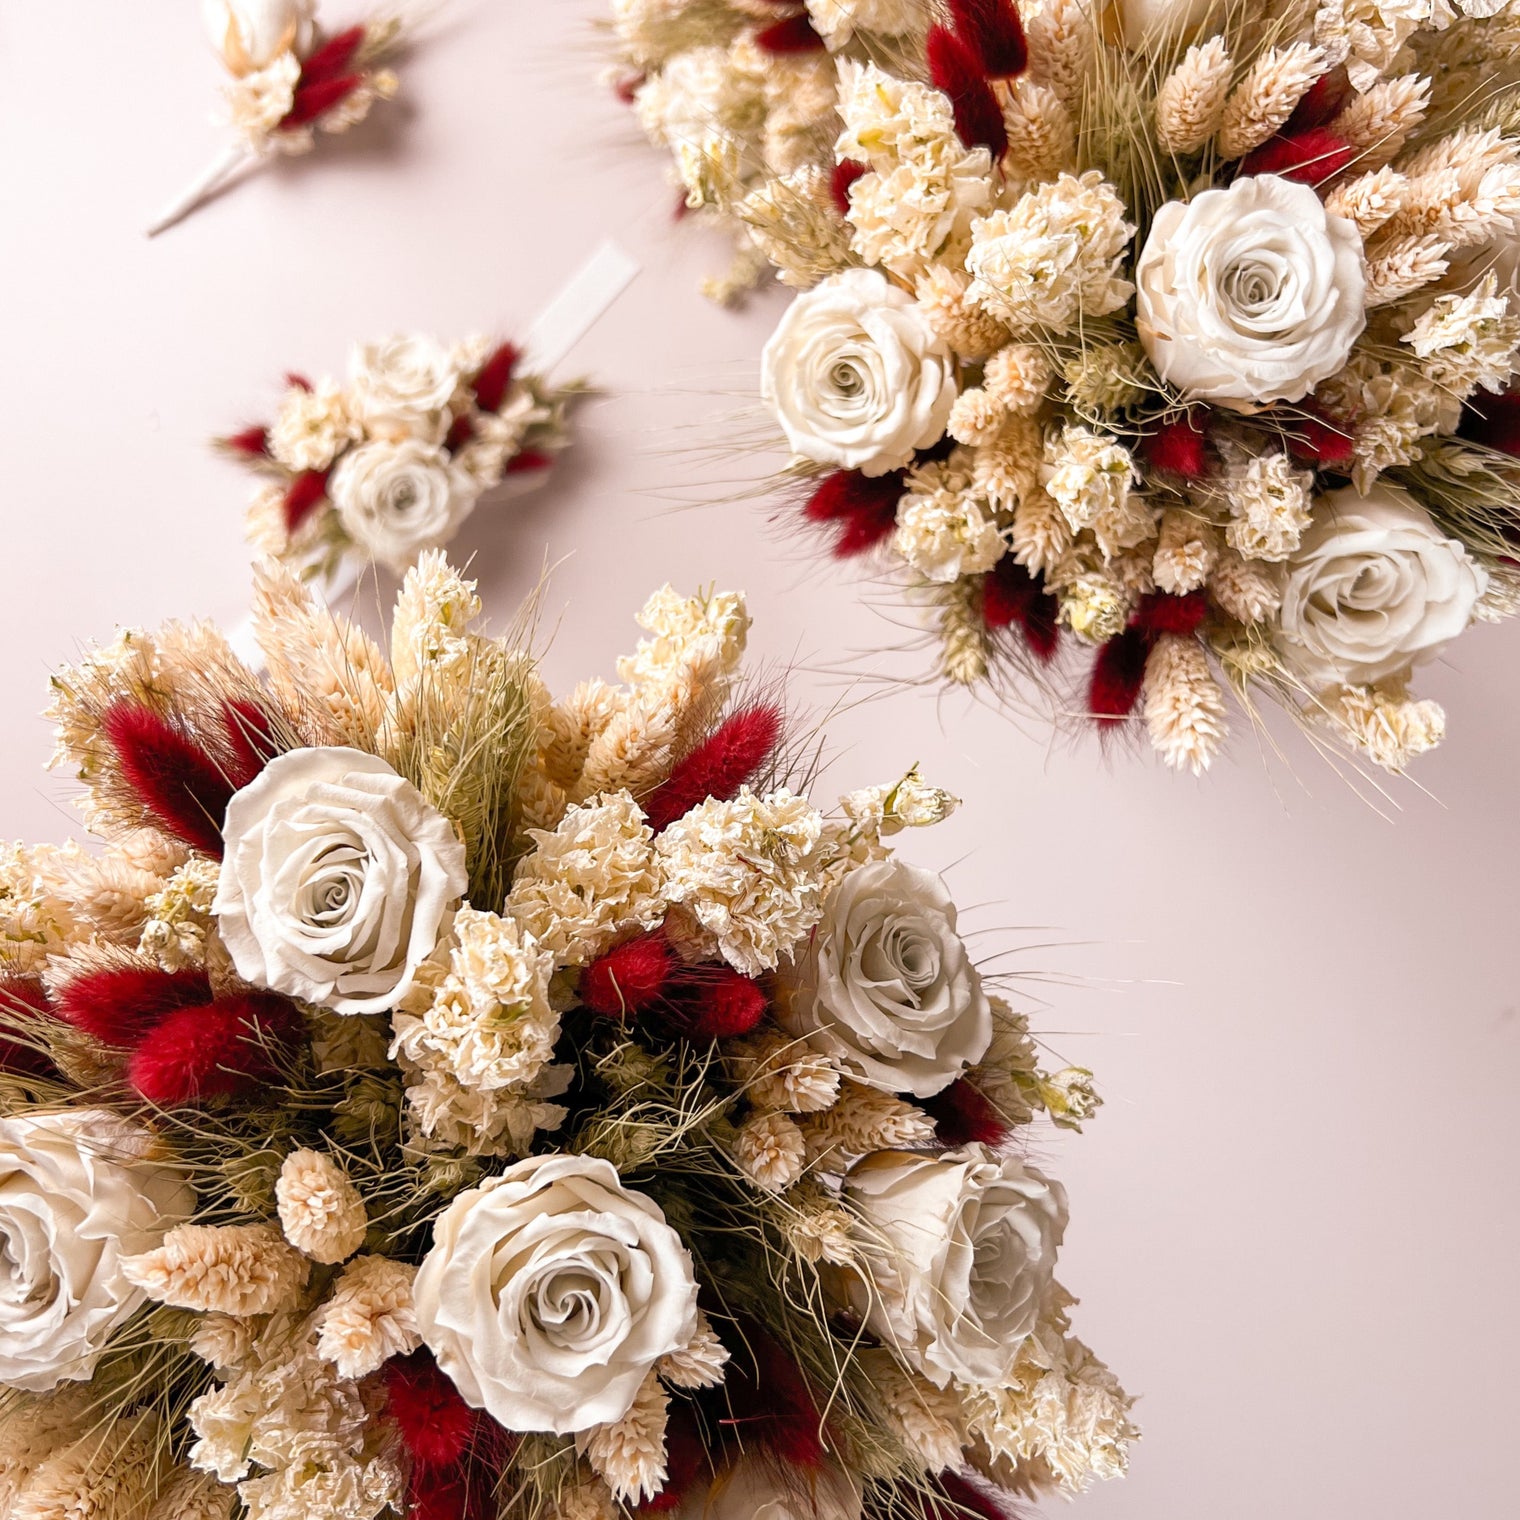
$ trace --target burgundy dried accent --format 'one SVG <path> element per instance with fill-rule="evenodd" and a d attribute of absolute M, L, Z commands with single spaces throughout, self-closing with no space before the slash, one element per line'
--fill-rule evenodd
<path fill-rule="evenodd" d="M 261 426 L 253 426 L 221 439 L 222 446 L 230 451 L 251 458 L 268 457 L 268 428 Z"/>
<path fill-rule="evenodd" d="M 804 506 L 804 515 L 813 521 L 835 523 L 835 539 L 831 553 L 837 558 L 848 558 L 867 552 L 889 536 L 895 525 L 897 505 L 903 493 L 904 471 L 894 471 L 878 476 L 868 476 L 859 471 L 839 470 L 823 476 Z"/>
<path fill-rule="evenodd" d="M 1464 410 L 1458 434 L 1470 441 L 1514 457 L 1520 457 L 1520 390 L 1512 390 L 1496 396 L 1481 392 Z"/>
<path fill-rule="evenodd" d="M 1343 171 L 1358 157 L 1360 149 L 1327 128 L 1315 127 L 1293 135 L 1280 134 L 1270 139 L 1247 155 L 1240 167 L 1242 175 L 1273 174 L 1317 189 Z"/>
<path fill-rule="evenodd" d="M 210 980 L 204 971 L 189 969 L 171 972 L 148 966 L 118 966 L 89 971 L 64 983 L 57 992 L 56 1013 L 64 1022 L 109 1045 L 132 1048 L 169 1014 L 181 1008 L 207 1005 L 212 999 Z"/>
<path fill-rule="evenodd" d="M 1332 123 L 1350 101 L 1354 92 L 1346 65 L 1338 65 L 1319 77 L 1300 101 L 1282 129 L 1283 136 L 1291 136 L 1312 128 L 1326 126 Z"/>
<path fill-rule="evenodd" d="M 487 359 L 475 379 L 473 389 L 476 402 L 482 411 L 494 413 L 499 410 L 505 399 L 521 355 L 519 348 L 510 341 L 498 346 Z"/>
<path fill-rule="evenodd" d="M 365 38 L 365 27 L 354 26 L 336 34 L 303 61 L 299 78 L 299 85 L 313 84 L 343 75 L 348 69 Z"/>
<path fill-rule="evenodd" d="M 587 965 L 580 977 L 579 994 L 582 1003 L 596 1013 L 612 1017 L 639 1013 L 656 1003 L 664 994 L 679 966 L 679 959 L 661 932 L 656 931 L 623 943 Z"/>
<path fill-rule="evenodd" d="M 936 1480 L 944 1495 L 943 1499 L 902 1486 L 900 1493 L 911 1504 L 918 1506 L 924 1520 L 1017 1520 L 1017 1514 L 1004 1496 L 953 1471 L 948 1470 L 938 1475 Z"/>
<path fill-rule="evenodd" d="M 982 612 L 985 625 L 991 629 L 1007 628 L 1016 624 L 1020 629 L 1030 650 L 1043 664 L 1051 659 L 1059 646 L 1058 600 L 1045 589 L 1042 577 L 1035 576 L 1010 556 L 1005 555 L 983 581 Z"/>
<path fill-rule="evenodd" d="M 390 1359 L 383 1368 L 390 1413 L 399 1428 L 403 1443 L 415 1463 L 426 1468 L 446 1468 L 460 1463 L 468 1452 L 482 1417 L 467 1405 L 452 1382 L 439 1368 L 431 1352 L 424 1347 L 408 1355 Z"/>
<path fill-rule="evenodd" d="M 283 521 L 287 533 L 295 533 L 326 498 L 329 471 L 309 470 L 296 475 L 289 485 L 282 506 Z"/>
<path fill-rule="evenodd" d="M 974 1143 L 998 1147 L 1008 1138 L 1012 1129 L 983 1093 L 963 1077 L 925 1100 L 919 1100 L 936 1125 L 936 1138 L 943 1144 L 952 1148 Z"/>
<path fill-rule="evenodd" d="M 1132 714 L 1140 695 L 1151 641 L 1141 629 L 1132 626 L 1102 645 L 1095 659 L 1089 686 L 1089 712 L 1105 726 L 1121 722 Z"/>
<path fill-rule="evenodd" d="M 1291 421 L 1286 439 L 1290 451 L 1298 461 L 1329 470 L 1337 470 L 1350 465 L 1354 458 L 1353 427 L 1322 412 L 1310 401 L 1301 404 L 1306 415 Z"/>
<path fill-rule="evenodd" d="M 1210 463 L 1207 448 L 1209 414 L 1207 408 L 1194 408 L 1177 417 L 1162 422 L 1156 431 L 1146 436 L 1143 442 L 1144 456 L 1153 470 L 1173 474 L 1189 480 L 1201 479 L 1209 473 Z"/>
<path fill-rule="evenodd" d="M 57 1071 L 47 1054 L 26 1040 L 24 1031 L 31 1026 L 42 1026 L 56 1021 L 53 1007 L 41 978 L 32 976 L 0 975 L 0 1005 L 7 1017 L 6 1025 L 0 1028 L 0 1071 L 25 1076 L 56 1077 Z"/>
<path fill-rule="evenodd" d="M 680 1509 L 687 1496 L 710 1469 L 706 1447 L 687 1408 L 678 1404 L 672 1408 L 666 1432 L 666 1482 L 660 1493 L 645 1501 L 635 1513 L 640 1516 L 670 1513 Z"/>
<path fill-rule="evenodd" d="M 1011 79 L 1025 71 L 1028 63 L 1027 43 L 1019 14 L 1012 0 L 949 0 L 949 11 L 957 34 L 975 56 L 985 76 L 991 79 Z"/>
<path fill-rule="evenodd" d="M 1181 595 L 1175 595 L 1159 591 L 1148 594 L 1141 599 L 1133 620 L 1135 626 L 1152 639 L 1167 633 L 1187 637 L 1195 635 L 1206 619 L 1208 611 L 1207 594 L 1200 589 Z"/>
<path fill-rule="evenodd" d="M 291 371 L 286 373 L 285 378 L 286 383 L 289 387 L 310 393 L 315 389 L 310 379 L 299 373 Z"/>
<path fill-rule="evenodd" d="M 746 1444 L 757 1441 L 786 1464 L 818 1471 L 824 1464 L 827 1452 L 819 1407 L 799 1366 L 782 1345 L 757 1322 L 747 1316 L 738 1317 L 735 1345 L 742 1347 L 726 1367 L 722 1396 L 728 1408 L 720 1423 L 733 1428 L 738 1438 Z"/>
<path fill-rule="evenodd" d="M 639 90 L 647 80 L 647 72 L 629 73 L 618 80 L 614 86 L 614 92 L 619 101 L 626 106 L 632 106 Z"/>
<path fill-rule="evenodd" d="M 474 435 L 475 430 L 473 423 L 468 415 L 462 415 L 454 419 L 444 441 L 444 447 L 452 454 L 464 447 Z"/>
<path fill-rule="evenodd" d="M 504 472 L 508 475 L 546 469 L 554 463 L 554 456 L 546 451 L 531 449 L 524 449 L 507 462 Z"/>
<path fill-rule="evenodd" d="M 1001 109 L 971 49 L 946 27 L 935 25 L 928 32 L 927 53 L 931 80 L 951 101 L 957 134 L 968 148 L 978 145 L 988 146 L 995 164 L 1007 153 L 1008 141 Z"/>
<path fill-rule="evenodd" d="M 849 159 L 837 162 L 831 174 L 830 191 L 832 202 L 841 217 L 848 217 L 850 213 L 849 189 L 856 181 L 869 172 L 869 166 Z"/>
<path fill-rule="evenodd" d="M 753 40 L 762 51 L 778 56 L 795 55 L 825 50 L 824 40 L 814 28 L 808 14 L 804 12 L 768 25 L 758 31 Z"/>
<path fill-rule="evenodd" d="M 223 722 L 233 759 L 228 769 L 228 780 L 239 791 L 253 782 L 268 763 L 283 747 L 276 738 L 270 714 L 258 703 L 244 699 L 235 699 L 224 704 Z"/>
<path fill-rule="evenodd" d="M 677 764 L 645 802 L 644 810 L 653 829 L 659 832 L 707 800 L 729 801 L 772 755 L 781 737 L 782 719 L 780 708 L 773 704 L 761 704 L 733 713 Z"/>
<path fill-rule="evenodd" d="M 198 743 L 166 719 L 139 702 L 124 698 L 110 705 L 101 719 L 101 729 L 116 754 L 122 779 L 157 826 L 193 848 L 219 858 L 223 850 L 221 827 L 234 786 L 213 757 Z"/>
<path fill-rule="evenodd" d="M 670 1021 L 690 1038 L 712 1040 L 738 1037 L 752 1032 L 764 1019 L 770 1006 L 769 995 L 760 983 L 722 963 L 703 963 L 686 969 L 673 978 L 667 1014 Z"/>
<path fill-rule="evenodd" d="M 142 1039 L 127 1065 L 128 1081 L 143 1098 L 162 1108 L 194 1105 L 215 1098 L 249 1095 L 276 1075 L 274 1048 L 292 1045 L 302 1030 L 301 1016 L 293 1004 L 275 993 L 252 992 L 219 998 L 205 1005 L 180 1008 L 168 1014 Z"/>
<path fill-rule="evenodd" d="M 313 123 L 340 104 L 364 83 L 363 74 L 349 74 L 298 84 L 291 108 L 278 124 L 278 130 L 291 131 Z"/>

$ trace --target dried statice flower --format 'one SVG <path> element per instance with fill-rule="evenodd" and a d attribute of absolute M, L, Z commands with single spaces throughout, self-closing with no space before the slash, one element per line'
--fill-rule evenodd
<path fill-rule="evenodd" d="M 904 494 L 898 501 L 894 548 L 927 581 L 945 583 L 990 570 L 1007 548 L 997 523 L 974 490 L 971 456 L 959 450 L 943 461 L 933 461 L 911 468 L 904 483 Z"/>
<path fill-rule="evenodd" d="M 1174 508 L 1163 512 L 1153 559 L 1153 577 L 1157 587 L 1173 595 L 1183 595 L 1203 587 L 1218 557 L 1219 535 L 1211 524 L 1191 512 Z"/>
<path fill-rule="evenodd" d="M 1354 686 L 1337 688 L 1322 695 L 1311 714 L 1331 727 L 1376 764 L 1392 773 L 1402 773 L 1412 758 L 1438 746 L 1445 736 L 1445 713 L 1438 703 L 1411 699 L 1400 685 Z"/>
<path fill-rule="evenodd" d="M 734 1140 L 734 1159 L 742 1171 L 761 1188 L 774 1192 L 784 1191 L 800 1178 L 806 1166 L 807 1146 L 802 1132 L 794 1121 L 782 1112 L 771 1111 L 755 1114 L 739 1127 Z"/>
<path fill-rule="evenodd" d="M 374 1372 L 390 1358 L 410 1353 L 421 1343 L 412 1296 L 413 1267 L 382 1256 L 358 1256 L 349 1262 L 317 1316 L 317 1354 L 334 1365 L 341 1376 L 357 1379 Z"/>
<path fill-rule="evenodd" d="M 1081 424 L 1067 424 L 1048 438 L 1040 481 L 1046 493 L 1056 502 L 1073 532 L 1090 531 L 1106 560 L 1150 540 L 1156 534 L 1155 513 L 1132 489 L 1142 478 L 1129 452 L 1114 438 L 1099 433 Z"/>
<path fill-rule="evenodd" d="M 1232 518 L 1225 531 L 1228 544 L 1244 558 L 1279 563 L 1287 560 L 1299 545 L 1300 537 L 1312 522 L 1313 473 L 1296 469 L 1284 452 L 1253 454 L 1226 472 L 1221 488 Z"/>
<path fill-rule="evenodd" d="M 1480 388 L 1496 394 L 1504 390 L 1520 361 L 1520 316 L 1511 311 L 1510 297 L 1498 295 L 1496 275 L 1490 270 L 1473 292 L 1438 296 L 1400 340 L 1412 350 L 1428 380 L 1464 401 Z"/>

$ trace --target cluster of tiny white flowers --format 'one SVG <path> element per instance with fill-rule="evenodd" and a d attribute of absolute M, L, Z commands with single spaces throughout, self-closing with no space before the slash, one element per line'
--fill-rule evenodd
<path fill-rule="evenodd" d="M 1232 516 L 1226 530 L 1227 542 L 1245 559 L 1281 563 L 1298 548 L 1301 535 L 1312 523 L 1313 473 L 1296 469 L 1285 453 L 1254 454 L 1228 471 L 1221 486 Z"/>
<path fill-rule="evenodd" d="M 973 491 L 968 451 L 959 449 L 946 460 L 922 464 L 909 470 L 897 509 L 894 548 L 920 574 L 931 582 L 951 582 L 962 576 L 990 571 L 1006 550 L 1006 542 L 984 500 Z"/>
<path fill-rule="evenodd" d="M 1130 453 L 1116 440 L 1081 424 L 1067 424 L 1048 438 L 1040 481 L 1074 532 L 1089 530 L 1106 560 L 1149 540 L 1155 533 L 1154 513 L 1132 489 L 1142 480 Z"/>

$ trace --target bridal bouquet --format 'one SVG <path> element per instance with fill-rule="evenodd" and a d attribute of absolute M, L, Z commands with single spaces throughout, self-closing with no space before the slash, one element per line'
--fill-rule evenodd
<path fill-rule="evenodd" d="M 1520 347 L 1520 7 L 1511 0 L 1215 0 L 955 0 L 933 7 L 919 0 L 617 0 L 617 26 L 630 96 L 651 136 L 670 147 L 689 204 L 733 228 L 745 250 L 733 281 L 766 267 L 798 293 L 764 352 L 763 392 L 805 486 L 805 510 L 842 557 L 872 550 L 932 609 L 945 679 L 970 685 L 1021 673 L 1062 707 L 1112 725 L 1138 718 L 1169 765 L 1201 771 L 1225 738 L 1227 687 L 1252 714 L 1261 695 L 1394 772 L 1443 737 L 1442 709 L 1410 693 L 1411 674 L 1476 622 L 1499 619 L 1519 603 L 1520 474 L 1513 425 L 1495 426 Z M 1069 640 L 1091 651 L 1077 694 L 1057 646 Z"/>
<path fill-rule="evenodd" d="M 202 0 L 208 33 L 230 77 L 222 90 L 230 142 L 208 170 L 152 224 L 150 236 L 178 222 L 246 165 L 271 156 L 310 153 L 320 132 L 341 133 L 366 120 L 375 102 L 392 99 L 398 88 L 397 76 L 387 65 L 402 44 L 404 25 L 399 16 L 389 15 L 329 33 L 318 23 L 318 0 Z"/>
<path fill-rule="evenodd" d="M 519 349 L 475 336 L 451 348 L 427 336 L 413 334 L 354 347 L 346 385 L 290 375 L 273 424 L 251 427 L 218 441 L 224 450 L 259 473 L 264 482 L 248 511 L 248 535 L 256 550 L 309 573 L 330 577 L 348 552 L 403 572 L 424 549 L 446 546 L 482 497 L 512 476 L 543 472 L 566 443 L 565 414 L 569 401 L 585 389 L 579 383 L 556 388 L 539 375 L 522 372 Z"/>
<path fill-rule="evenodd" d="M 254 618 L 268 670 L 259 678 L 204 624 L 122 634 L 53 680 L 59 755 L 83 782 L 85 816 L 102 849 L 9 847 L 0 870 L 3 1041 L 0 1056 L 0 1512 L 45 1520 L 317 1520 L 603 1520 L 667 1512 L 732 1520 L 996 1520 L 1006 1493 L 1071 1489 L 1124 1470 L 1131 1401 L 1071 1328 L 1054 1264 L 1068 1216 L 1063 1188 L 1024 1158 L 1037 1119 L 1075 1129 L 1098 1103 L 1088 1071 L 1044 1068 L 1023 1016 L 976 968 L 944 881 L 893 853 L 904 829 L 935 823 L 955 804 L 913 772 L 822 809 L 805 794 L 809 747 L 739 674 L 748 621 L 741 596 L 655 594 L 616 685 L 593 679 L 554 701 L 521 637 L 487 638 L 472 584 L 430 552 L 404 578 L 386 652 L 271 561 L 260 571 Z"/>

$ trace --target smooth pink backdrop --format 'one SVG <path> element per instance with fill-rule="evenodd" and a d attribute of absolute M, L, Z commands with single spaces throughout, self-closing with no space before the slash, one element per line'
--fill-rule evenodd
<path fill-rule="evenodd" d="M 63 780 L 43 776 L 45 673 L 88 638 L 178 615 L 238 619 L 247 599 L 241 514 L 248 483 L 207 449 L 208 437 L 266 413 L 285 369 L 337 370 L 351 340 L 414 327 L 444 336 L 521 330 L 598 240 L 613 234 L 645 264 L 644 274 L 574 356 L 607 393 L 579 413 L 577 444 L 548 490 L 470 522 L 461 540 L 501 621 L 551 558 L 552 684 L 602 672 L 633 640 L 632 612 L 661 581 L 747 588 L 760 658 L 792 668 L 796 702 L 815 711 L 845 703 L 830 725 L 836 790 L 896 776 L 912 760 L 967 800 L 951 825 L 909 843 L 913 858 L 946 870 L 989 951 L 1015 946 L 1056 1051 L 1097 1069 L 1109 1103 L 1084 1136 L 1046 1146 L 1074 1201 L 1062 1276 L 1083 1300 L 1077 1328 L 1143 1397 L 1132 1476 L 1081 1501 L 1088 1520 L 1424 1519 L 1513 1515 L 1520 1330 L 1514 1267 L 1520 1252 L 1520 976 L 1516 947 L 1520 629 L 1476 630 L 1421 685 L 1448 706 L 1451 738 L 1379 816 L 1280 724 L 1291 767 L 1268 759 L 1249 730 L 1204 782 L 1170 776 L 1148 758 L 1058 740 L 957 697 L 847 685 L 834 668 L 910 673 L 912 657 L 856 657 L 900 633 L 749 503 L 676 508 L 702 474 L 753 478 L 755 455 L 716 468 L 693 452 L 746 405 L 778 297 L 736 315 L 707 305 L 695 284 L 725 261 L 719 241 L 674 225 L 661 163 L 599 83 L 598 1 L 452 0 L 404 69 L 404 103 L 314 158 L 265 173 L 151 245 L 139 228 L 221 142 L 207 122 L 218 72 L 201 35 L 198 5 L 0 0 L 3 519 L 1 835 L 60 840 L 74 827 Z"/>

